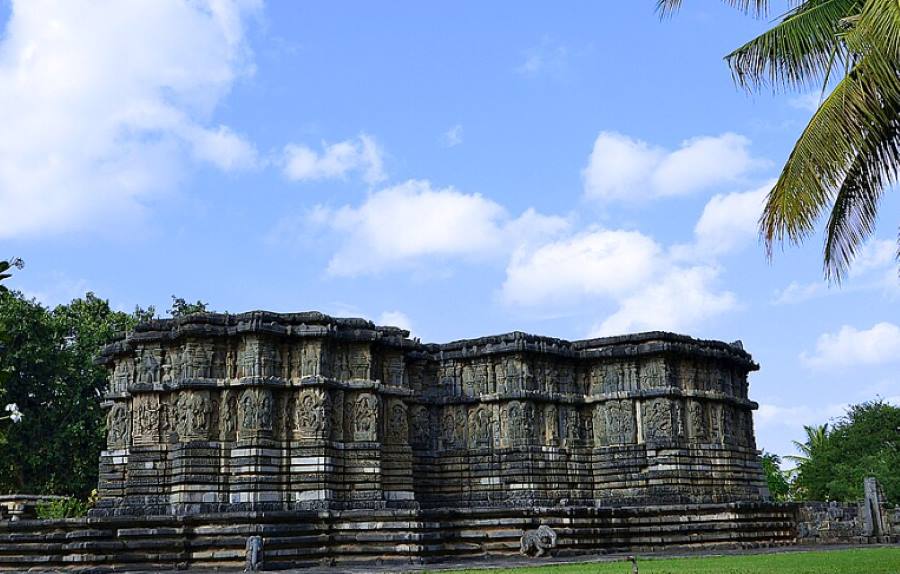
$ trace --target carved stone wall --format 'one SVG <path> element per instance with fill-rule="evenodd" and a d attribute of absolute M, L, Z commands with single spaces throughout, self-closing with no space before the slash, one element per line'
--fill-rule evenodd
<path fill-rule="evenodd" d="M 255 312 L 238 315 L 201 314 L 143 324 L 127 337 L 106 348 L 99 360 L 109 368 L 107 449 L 101 455 L 98 514 L 180 514 L 253 510 L 601 506 L 762 501 L 768 498 L 754 438 L 747 375 L 757 367 L 741 346 L 665 333 L 653 333 L 571 342 L 517 333 L 429 346 L 409 339 L 406 331 L 357 319 L 336 319 L 317 313 L 279 314 Z"/>

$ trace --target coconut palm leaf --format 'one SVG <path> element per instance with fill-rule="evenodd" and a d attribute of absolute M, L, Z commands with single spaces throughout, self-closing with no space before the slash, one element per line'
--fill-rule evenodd
<path fill-rule="evenodd" d="M 758 16 L 761 16 L 767 13 L 769 4 L 768 0 L 724 0 L 726 4 L 736 8 L 746 13 L 752 13 Z M 662 16 L 670 15 L 680 9 L 683 0 L 657 0 L 657 10 Z"/>
<path fill-rule="evenodd" d="M 761 85 L 770 85 L 777 89 L 820 87 L 835 64 L 845 64 L 846 50 L 841 39 L 842 31 L 840 22 L 845 18 L 858 13 L 862 6 L 862 0 L 822 0 L 818 2 L 805 2 L 792 10 L 774 27 L 727 55 L 726 60 L 731 68 L 737 82 L 744 87 L 751 88 Z"/>

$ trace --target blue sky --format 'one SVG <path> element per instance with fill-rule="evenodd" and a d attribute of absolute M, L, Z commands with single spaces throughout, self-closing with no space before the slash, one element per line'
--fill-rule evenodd
<path fill-rule="evenodd" d="M 767 261 L 754 232 L 762 197 L 811 112 L 816 93 L 750 95 L 736 88 L 721 57 L 767 25 L 714 2 L 689 2 L 675 19 L 659 21 L 652 1 L 619 3 L 575 2 L 562 7 L 535 3 L 222 2 L 0 3 L 0 121 L 6 127 L 0 138 L 0 247 L 28 263 L 11 284 L 50 306 L 92 290 L 129 311 L 136 304 L 166 310 L 171 294 L 207 301 L 214 310 L 310 310 L 400 324 L 425 341 L 441 341 L 518 330 L 571 339 L 630 331 L 663 329 L 730 341 L 740 338 L 763 368 L 751 378 L 759 446 L 786 455 L 805 425 L 840 415 L 845 404 L 880 397 L 900 399 L 900 320 L 894 246 L 898 200 L 891 192 L 883 205 L 884 222 L 841 289 L 822 282 L 820 235 Z"/>

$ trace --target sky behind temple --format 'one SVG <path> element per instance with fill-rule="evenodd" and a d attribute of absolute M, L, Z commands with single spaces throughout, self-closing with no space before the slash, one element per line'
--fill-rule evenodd
<path fill-rule="evenodd" d="M 95 2 L 28 2 L 0 2 L 0 245 L 3 257 L 21 256 L 28 265 L 9 284 L 49 306 L 92 290 L 122 310 L 151 305 L 167 310 L 171 295 L 207 301 L 213 310 L 320 311 L 406 327 L 425 341 L 441 342 L 517 330 L 570 339 L 647 330 L 672 330 L 704 338 L 741 341 L 763 368 L 751 377 L 759 447 L 786 455 L 803 427 L 843 414 L 844 405 L 881 397 L 900 403 L 900 294 L 895 261 L 897 194 L 887 194 L 878 235 L 865 249 L 841 288 L 822 282 L 820 235 L 767 261 L 755 231 L 762 200 L 817 101 L 817 92 L 749 95 L 735 87 L 722 56 L 767 26 L 710 0 L 689 2 L 677 17 L 660 22 L 653 1 L 545 3 L 423 2 Z"/>

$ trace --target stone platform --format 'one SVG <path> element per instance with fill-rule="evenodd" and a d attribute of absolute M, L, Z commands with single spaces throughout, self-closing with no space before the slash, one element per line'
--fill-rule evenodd
<path fill-rule="evenodd" d="M 711 548 L 724 549 L 767 547 L 792 544 L 795 540 L 795 507 L 770 503 L 723 504 L 605 509 L 584 508 L 515 510 L 507 509 L 431 510 L 383 510 L 222 513 L 181 516 L 112 517 L 0 523 L 0 569 L 13 570 L 99 567 L 120 570 L 149 570 L 185 568 L 240 568 L 244 562 L 247 537 L 260 534 L 264 540 L 265 569 L 318 566 L 389 565 L 398 566 L 518 555 L 521 531 L 548 523 L 559 535 L 557 556 L 669 549 Z"/>

